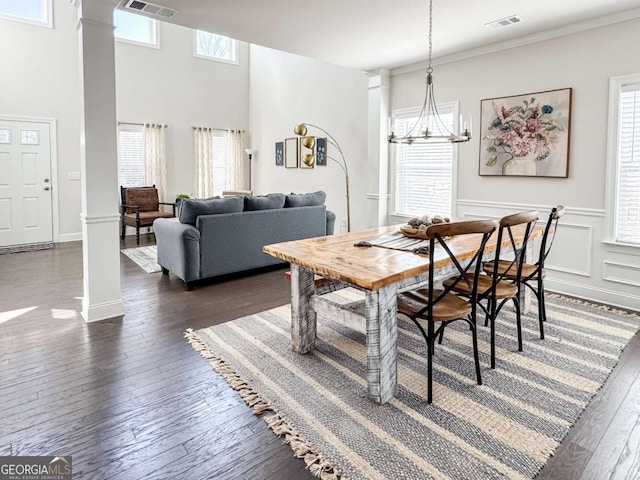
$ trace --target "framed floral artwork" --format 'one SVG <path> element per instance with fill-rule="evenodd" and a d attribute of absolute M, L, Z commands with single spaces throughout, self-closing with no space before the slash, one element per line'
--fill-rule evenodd
<path fill-rule="evenodd" d="M 481 101 L 481 123 L 479 175 L 500 176 L 568 177 L 569 165 L 572 88 L 563 89 L 497 98 L 485 99 Z"/>

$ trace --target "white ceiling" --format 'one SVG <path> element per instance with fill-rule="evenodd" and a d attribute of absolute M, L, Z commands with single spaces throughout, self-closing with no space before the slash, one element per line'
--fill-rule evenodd
<path fill-rule="evenodd" d="M 381 67 L 393 68 L 426 60 L 427 53 L 428 0 L 309 0 L 305 2 L 287 0 L 148 0 L 152 3 L 179 10 L 170 22 L 232 37 L 240 40 L 363 70 L 370 70 Z M 598 22 L 607 17 L 630 19 L 640 16 L 640 0 L 433 0 L 433 57 L 439 57 L 589 21 Z M 516 14 L 523 18 L 521 23 L 495 30 L 484 24 Z"/>

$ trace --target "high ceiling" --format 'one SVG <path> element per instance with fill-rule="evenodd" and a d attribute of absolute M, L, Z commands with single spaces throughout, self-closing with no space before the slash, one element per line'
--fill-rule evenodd
<path fill-rule="evenodd" d="M 363 70 L 370 70 L 381 67 L 393 68 L 426 60 L 427 53 L 428 0 L 310 0 L 306 3 L 287 0 L 148 0 L 152 3 L 179 10 L 170 22 L 232 37 L 240 40 Z M 444 56 L 586 22 L 594 24 L 605 21 L 636 18 L 640 16 L 640 0 L 433 0 L 433 57 Z M 521 16 L 522 22 L 499 29 L 489 28 L 484 24 L 513 15 Z"/>

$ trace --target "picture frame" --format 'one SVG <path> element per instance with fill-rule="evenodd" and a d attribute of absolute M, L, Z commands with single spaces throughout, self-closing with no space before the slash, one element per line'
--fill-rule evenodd
<path fill-rule="evenodd" d="M 318 166 L 327 166 L 327 138 L 322 138 L 316 137 L 315 142 L 315 152 L 316 160 L 315 164 Z"/>
<path fill-rule="evenodd" d="M 275 145 L 275 165 L 278 166 L 283 166 L 284 164 L 284 142 L 276 142 Z"/>
<path fill-rule="evenodd" d="M 303 160 L 305 154 L 314 154 L 315 152 L 315 148 L 310 150 L 305 147 L 302 143 L 302 139 L 299 142 L 299 168 L 304 169 L 313 169 L 317 160 L 314 157 L 314 163 L 310 165 L 305 164 Z"/>
<path fill-rule="evenodd" d="M 284 139 L 284 164 L 285 168 L 298 168 L 299 160 L 299 154 L 298 137 Z"/>
<path fill-rule="evenodd" d="M 570 136 L 572 87 L 525 94 L 485 99 L 481 100 L 481 116 L 479 166 L 479 176 L 555 177 L 567 179 L 569 172 Z"/>

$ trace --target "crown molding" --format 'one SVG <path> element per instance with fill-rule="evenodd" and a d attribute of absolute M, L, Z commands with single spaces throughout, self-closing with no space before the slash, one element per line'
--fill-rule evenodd
<path fill-rule="evenodd" d="M 640 17 L 640 7 L 622 12 L 564 26 L 520 37 L 513 39 L 434 58 L 432 62 L 433 65 L 440 65 L 459 61 L 514 48 L 520 47 L 574 34 L 584 31 L 598 28 L 635 19 Z M 391 76 L 395 76 L 418 71 L 424 71 L 427 67 L 427 61 L 420 62 L 396 68 L 391 70 Z"/>

